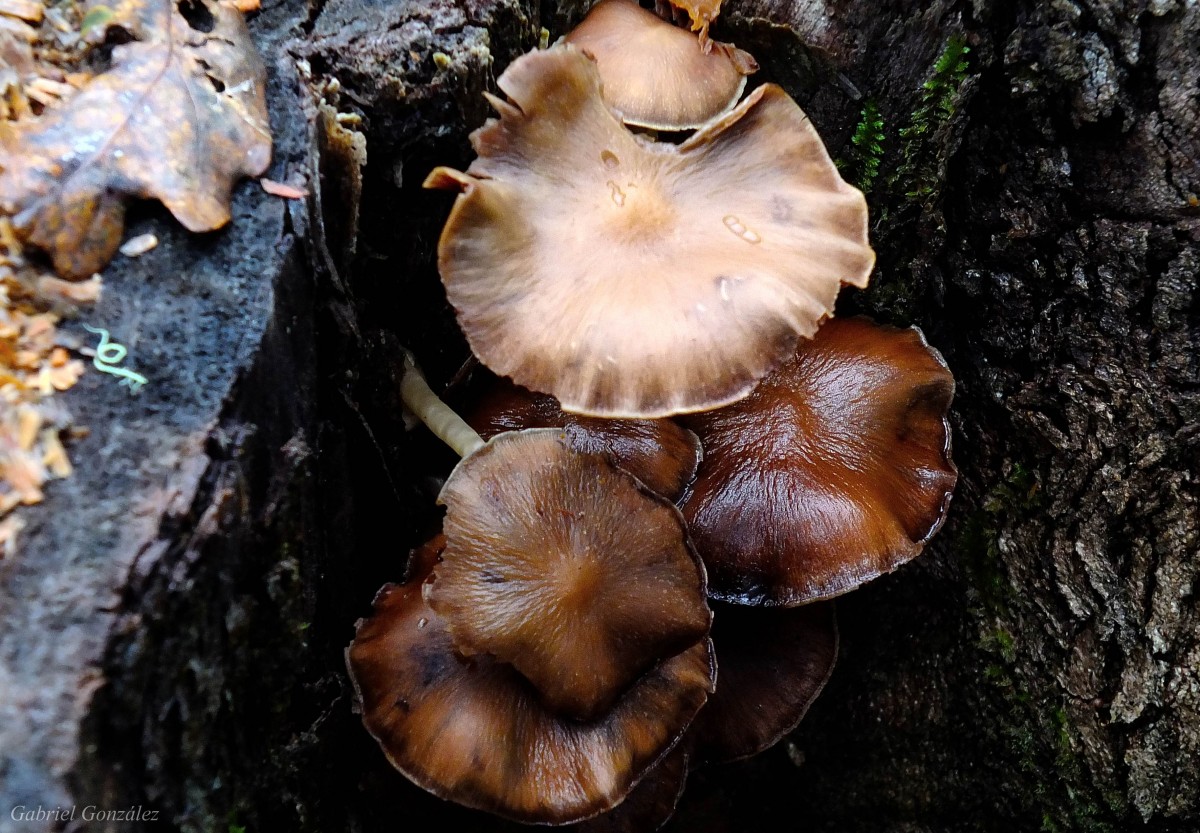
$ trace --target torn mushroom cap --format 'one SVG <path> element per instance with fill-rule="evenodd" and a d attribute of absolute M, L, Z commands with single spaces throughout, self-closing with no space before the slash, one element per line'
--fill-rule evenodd
<path fill-rule="evenodd" d="M 695 475 L 700 459 L 700 446 L 695 434 L 670 420 L 606 420 L 566 414 L 552 397 L 532 392 L 479 367 L 454 393 L 465 402 L 462 412 L 468 424 L 487 440 L 500 432 L 530 428 L 560 428 L 571 447 L 578 452 L 604 455 L 613 463 L 641 481 L 654 492 L 672 501 L 679 499 Z"/>
<path fill-rule="evenodd" d="M 917 555 L 943 522 L 957 475 L 950 454 L 951 436 L 946 414 L 954 391 L 954 379 L 939 354 L 927 344 L 919 330 L 889 328 L 858 318 L 829 322 L 742 401 L 722 410 L 689 418 L 686 422 L 700 436 L 705 458 L 683 510 L 694 541 L 708 569 L 712 597 L 745 604 L 792 605 L 837 595 L 891 570 Z"/>
<path fill-rule="evenodd" d="M 691 20 L 693 31 L 699 32 L 702 39 L 706 38 L 708 29 L 712 22 L 719 16 L 722 0 L 669 0 L 671 5 L 686 12 Z"/>
<path fill-rule="evenodd" d="M 439 243 L 439 269 L 461 326 L 476 355 L 492 370 L 532 390 L 552 394 L 566 411 L 606 417 L 647 418 L 715 408 L 743 397 L 774 364 L 793 352 L 798 336 L 811 337 L 831 311 L 842 282 L 865 286 L 875 257 L 867 242 L 867 217 L 864 196 L 840 178 L 808 118 L 778 86 L 764 85 L 730 113 L 707 125 L 680 146 L 636 139 L 602 101 L 596 65 L 570 45 L 528 54 L 513 63 L 498 82 L 514 103 L 491 99 L 502 116 L 471 136 L 479 156 L 465 174 L 438 167 L 425 185 L 462 188 Z"/>
<path fill-rule="evenodd" d="M 621 114 L 625 124 L 670 131 L 694 129 L 733 107 L 746 85 L 745 73 L 727 49 L 703 49 L 696 35 L 669 23 L 630 0 L 601 0 L 564 40 L 588 53 L 597 63 L 604 99 Z"/>
<path fill-rule="evenodd" d="M 722 604 L 716 611 L 712 638 L 720 672 L 717 688 L 688 731 L 697 760 L 718 763 L 749 757 L 769 748 L 797 726 L 828 680 L 837 658 L 838 638 L 833 602 L 821 602 L 790 609 L 766 609 Z"/>
<path fill-rule="evenodd" d="M 711 690 L 714 671 L 709 640 L 704 638 L 683 652 L 664 660 L 644 675 L 604 715 L 589 723 L 566 719 L 549 712 L 529 683 L 510 667 L 486 657 L 465 658 L 456 653 L 445 620 L 424 601 L 422 590 L 444 544 L 436 539 L 417 552 L 409 583 L 385 587 L 376 598 L 372 615 L 361 623 L 346 656 L 366 725 L 394 766 L 414 782 L 440 797 L 527 823 L 562 824 L 581 820 L 613 807 L 678 739 Z"/>
<path fill-rule="evenodd" d="M 576 453 L 558 429 L 534 429 L 498 435 L 456 467 L 438 498 L 447 507 L 444 529 L 448 544 L 428 590 L 428 603 L 446 619 L 456 647 L 464 655 L 489 654 L 512 665 L 532 683 L 552 710 L 584 721 L 598 716 L 655 663 L 703 640 L 711 625 L 703 568 L 688 541 L 683 521 L 676 507 L 598 455 Z"/>

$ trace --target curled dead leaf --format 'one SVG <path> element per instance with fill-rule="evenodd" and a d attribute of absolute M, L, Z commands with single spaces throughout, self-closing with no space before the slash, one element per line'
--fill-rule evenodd
<path fill-rule="evenodd" d="M 307 197 L 309 193 L 306 189 L 265 178 L 260 179 L 260 185 L 265 192 L 271 195 L 287 199 L 303 199 Z"/>
<path fill-rule="evenodd" d="M 85 18 L 84 37 L 91 43 L 102 43 L 109 29 L 121 28 L 132 40 L 112 48 L 111 69 L 93 78 L 64 105 L 38 118 L 0 125 L 0 213 L 10 215 L 20 238 L 49 252 L 59 273 L 69 277 L 88 277 L 108 262 L 120 244 L 126 196 L 158 198 L 189 231 L 209 231 L 228 222 L 230 190 L 239 177 L 261 175 L 270 161 L 271 144 L 264 90 L 266 72 L 238 10 L 230 3 L 196 0 L 187 19 L 172 0 L 119 0 L 107 6 L 93 0 Z"/>
<path fill-rule="evenodd" d="M 37 297 L 45 301 L 70 305 L 95 303 L 99 298 L 102 290 L 101 278 L 97 274 L 85 281 L 66 281 L 46 275 L 39 278 L 35 285 Z"/>

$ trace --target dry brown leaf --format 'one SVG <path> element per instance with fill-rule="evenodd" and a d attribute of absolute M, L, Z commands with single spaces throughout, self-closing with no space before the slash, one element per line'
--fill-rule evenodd
<path fill-rule="evenodd" d="M 208 231 L 228 222 L 230 190 L 237 178 L 262 174 L 269 163 L 271 146 L 264 91 L 265 68 L 251 41 L 240 12 L 229 3 L 195 0 L 187 20 L 172 0 L 120 0 L 107 7 L 93 0 L 87 17 L 104 23 L 85 26 L 85 35 L 91 43 L 102 43 L 110 29 L 119 28 L 134 40 L 112 48 L 112 68 L 95 77 L 64 105 L 38 118 L 0 126 L 0 212 L 11 215 L 20 238 L 50 252 L 57 270 L 67 277 L 87 277 L 100 269 L 113 255 L 121 241 L 125 196 L 158 198 L 191 231 Z"/>
<path fill-rule="evenodd" d="M 31 44 L 37 40 L 37 30 L 20 20 L 6 16 L 0 16 L 0 32 L 8 35 L 12 37 L 17 41 Z"/>
<path fill-rule="evenodd" d="M 43 8 L 41 4 L 32 0 L 0 0 L 0 14 L 16 17 L 32 23 L 40 23 L 43 17 Z"/>
<path fill-rule="evenodd" d="M 91 279 L 84 281 L 66 281 L 46 275 L 37 279 L 35 286 L 37 297 L 44 301 L 69 305 L 94 303 L 99 299 L 102 289 L 102 284 L 98 275 L 94 275 Z"/>

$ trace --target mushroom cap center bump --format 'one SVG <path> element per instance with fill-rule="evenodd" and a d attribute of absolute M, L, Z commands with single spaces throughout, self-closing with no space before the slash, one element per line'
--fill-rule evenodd
<path fill-rule="evenodd" d="M 455 468 L 442 491 L 447 545 L 428 590 L 429 604 L 446 618 L 457 649 L 466 656 L 486 654 L 512 666 L 534 685 L 551 710 L 590 721 L 607 710 L 647 669 L 702 639 L 711 625 L 704 570 L 689 543 L 682 518 L 675 506 L 600 456 L 575 452 L 561 430 L 531 429 L 498 435 Z"/>

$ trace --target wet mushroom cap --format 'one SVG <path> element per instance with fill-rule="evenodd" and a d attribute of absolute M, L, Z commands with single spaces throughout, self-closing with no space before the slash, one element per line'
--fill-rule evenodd
<path fill-rule="evenodd" d="M 838 637 L 833 602 L 819 602 L 785 610 L 720 604 L 714 617 L 713 643 L 720 671 L 717 688 L 696 719 L 688 734 L 698 760 L 716 763 L 738 760 L 766 750 L 797 726 L 830 677 L 837 657 Z"/>
<path fill-rule="evenodd" d="M 673 501 L 681 496 L 694 477 L 700 460 L 700 446 L 695 434 L 671 420 L 612 420 L 584 417 L 564 412 L 553 397 L 533 392 L 497 377 L 480 368 L 456 395 L 466 401 L 461 410 L 466 421 L 486 440 L 502 432 L 530 428 L 561 428 L 573 450 L 583 453 L 605 455 L 609 460 L 641 481 L 654 492 Z"/>
<path fill-rule="evenodd" d="M 461 189 L 439 242 L 439 270 L 471 349 L 489 369 L 533 390 L 553 395 L 566 411 L 604 417 L 649 418 L 713 408 L 737 400 L 831 313 L 841 283 L 865 285 L 875 257 L 867 242 L 867 210 L 862 194 L 841 179 L 807 117 L 778 86 L 762 85 L 730 113 L 710 123 L 680 145 L 644 141 L 630 133 L 602 100 L 596 64 L 569 45 L 526 55 L 513 63 L 498 81 L 513 103 L 491 100 L 501 115 L 471 136 L 478 156 L 465 174 L 443 168 L 434 170 L 425 185 Z"/>
<path fill-rule="evenodd" d="M 659 664 L 635 683 L 606 715 L 590 723 L 564 719 L 548 711 L 528 682 L 511 668 L 485 657 L 463 658 L 455 652 L 445 621 L 423 599 L 422 586 L 437 560 L 438 544 L 420 549 L 411 581 L 401 586 L 387 585 L 376 598 L 372 615 L 361 623 L 347 653 L 348 666 L 362 709 L 364 723 L 395 767 L 414 782 L 437 796 L 525 823 L 562 824 L 582 820 L 611 808 L 625 797 L 643 775 L 676 742 L 711 690 L 715 671 L 707 638 Z"/>
<path fill-rule="evenodd" d="M 694 129 L 733 107 L 745 87 L 745 75 L 726 49 L 703 49 L 697 35 L 669 23 L 630 0 L 600 0 L 581 23 L 563 39 L 581 49 L 596 61 L 603 87 L 604 98 L 629 125 L 672 131 Z"/>
<path fill-rule="evenodd" d="M 712 597 L 743 604 L 794 605 L 843 593 L 912 559 L 943 523 L 957 476 L 950 454 L 951 432 L 946 418 L 955 383 L 940 355 L 927 344 L 919 330 L 890 328 L 858 318 L 831 320 L 743 400 L 730 407 L 683 420 L 701 439 L 705 458 L 682 508 L 698 552 L 707 564 Z"/>
<path fill-rule="evenodd" d="M 575 452 L 560 430 L 532 429 L 498 435 L 454 469 L 439 498 L 448 508 L 443 526 L 448 542 L 427 593 L 430 605 L 446 619 L 457 650 L 466 655 L 489 654 L 524 674 L 552 710 L 586 721 L 602 713 L 647 669 L 703 639 L 711 625 L 703 569 L 688 542 L 683 520 L 675 506 L 600 456 Z"/>
<path fill-rule="evenodd" d="M 581 824 L 576 833 L 652 833 L 662 827 L 673 815 L 686 785 L 689 768 L 688 742 L 685 738 L 648 771 L 631 793 L 616 807 Z"/>

